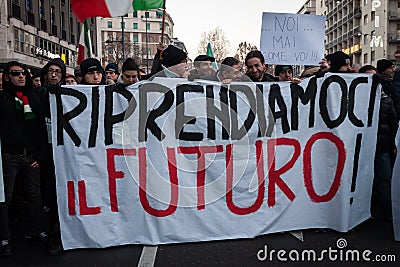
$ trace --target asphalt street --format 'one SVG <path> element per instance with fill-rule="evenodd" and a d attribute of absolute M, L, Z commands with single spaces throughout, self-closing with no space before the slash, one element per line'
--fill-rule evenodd
<path fill-rule="evenodd" d="M 144 260 L 142 253 L 147 249 L 140 245 L 131 245 L 102 249 L 81 249 L 65 251 L 59 256 L 48 256 L 46 249 L 42 244 L 24 240 L 23 236 L 17 226 L 13 228 L 13 255 L 5 258 L 0 258 L 0 267 L 6 267 L 27 266 L 31 267 L 54 266 L 114 267 L 133 266 L 186 266 L 400 266 L 400 242 L 394 242 L 392 225 L 388 221 L 376 220 L 368 220 L 360 225 L 355 229 L 347 233 L 341 233 L 330 230 L 324 232 L 313 229 L 303 230 L 303 242 L 289 233 L 279 233 L 266 235 L 251 239 L 242 239 L 206 242 L 163 245 L 151 248 L 151 252 L 156 254 L 154 260 L 150 259 Z"/>

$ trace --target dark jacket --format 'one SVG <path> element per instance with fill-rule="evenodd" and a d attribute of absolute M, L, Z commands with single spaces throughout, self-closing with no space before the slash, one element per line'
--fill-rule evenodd
<path fill-rule="evenodd" d="M 280 81 L 280 78 L 278 77 L 276 77 L 266 72 L 265 72 L 261 81 L 258 80 L 249 75 L 247 76 L 254 82 L 269 82 Z"/>
<path fill-rule="evenodd" d="M 3 78 L 3 91 L 0 91 L 0 136 L 2 153 L 17 155 L 33 155 L 33 158 L 38 161 L 42 160 L 44 156 L 47 136 L 44 117 L 41 111 L 41 106 L 42 104 L 38 92 L 34 90 L 32 85 L 26 86 L 22 89 L 23 93 L 28 97 L 29 104 L 36 118 L 34 119 L 25 119 L 23 110 L 17 110 L 15 97 L 16 95 L 16 88 L 10 83 L 4 81 L 4 75 Z"/>
<path fill-rule="evenodd" d="M 387 95 L 384 92 L 381 97 L 380 103 L 379 116 L 378 129 L 377 142 L 377 146 L 376 148 L 377 152 L 393 152 L 395 147 L 395 138 L 398 126 L 396 113 L 394 108 L 392 99 Z"/>

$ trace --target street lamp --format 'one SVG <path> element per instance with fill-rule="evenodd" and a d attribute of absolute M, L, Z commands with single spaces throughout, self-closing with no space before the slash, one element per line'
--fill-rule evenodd
<path fill-rule="evenodd" d="M 149 66 L 148 62 L 149 58 L 148 51 L 148 23 L 149 13 L 147 10 L 145 13 L 144 19 L 145 17 L 145 24 L 146 24 L 145 28 L 145 32 L 146 38 L 145 37 L 146 53 L 146 73 L 148 73 Z M 141 17 L 143 20 L 143 15 Z"/>
<path fill-rule="evenodd" d="M 124 43 L 125 45 L 124 38 L 124 30 L 125 26 L 124 21 L 124 16 L 121 16 L 121 33 L 122 35 L 121 40 L 111 40 L 109 39 L 105 41 L 105 42 L 109 44 L 112 43 L 117 42 L 121 43 L 122 55 L 122 61 L 124 61 L 125 57 L 125 50 Z"/>

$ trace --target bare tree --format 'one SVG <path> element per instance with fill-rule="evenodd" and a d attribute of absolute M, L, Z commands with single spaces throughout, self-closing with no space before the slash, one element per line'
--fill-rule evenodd
<path fill-rule="evenodd" d="M 228 39 L 226 37 L 224 32 L 218 27 L 206 33 L 207 32 L 203 32 L 203 33 L 199 43 L 198 49 L 198 53 L 201 54 L 206 54 L 207 48 L 207 44 L 210 43 L 212 47 L 214 54 L 214 56 L 217 62 L 221 62 L 227 55 L 230 47 L 230 43 Z"/>
<path fill-rule="evenodd" d="M 241 42 L 238 47 L 236 51 L 235 58 L 238 59 L 243 65 L 245 62 L 245 58 L 248 53 L 253 50 L 257 50 L 258 48 L 254 45 L 250 45 L 252 44 L 248 43 L 245 41 L 246 42 Z"/>

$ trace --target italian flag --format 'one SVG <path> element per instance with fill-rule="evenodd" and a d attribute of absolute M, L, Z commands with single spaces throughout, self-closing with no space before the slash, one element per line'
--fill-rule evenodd
<path fill-rule="evenodd" d="M 122 16 L 134 10 L 147 10 L 152 9 L 163 8 L 165 0 L 71 0 L 71 3 L 73 11 L 79 20 L 82 21 L 87 18 L 94 17 L 115 17 Z"/>
<path fill-rule="evenodd" d="M 88 22 L 87 23 L 86 19 L 82 25 L 82 28 L 80 36 L 78 51 L 78 55 L 77 64 L 80 65 L 80 64 L 84 59 L 92 57 L 91 48 L 92 48 L 91 43 L 89 27 Z"/>

